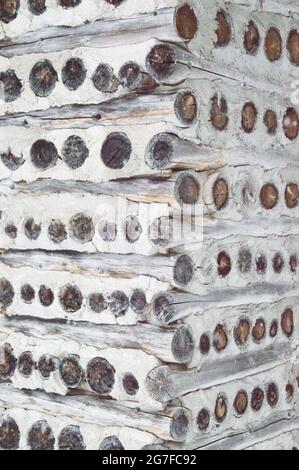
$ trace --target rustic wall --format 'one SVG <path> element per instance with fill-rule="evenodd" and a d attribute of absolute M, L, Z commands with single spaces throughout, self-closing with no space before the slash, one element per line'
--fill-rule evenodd
<path fill-rule="evenodd" d="M 297 0 L 200 0 L 0 0 L 0 443 L 0 449 L 112 449 L 292 449 L 299 445 L 298 387 L 299 383 L 298 344 L 299 280 L 298 276 L 299 124 L 299 9 Z"/>

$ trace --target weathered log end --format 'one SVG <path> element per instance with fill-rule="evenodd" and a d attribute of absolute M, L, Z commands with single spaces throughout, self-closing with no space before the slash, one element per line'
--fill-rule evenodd
<path fill-rule="evenodd" d="M 192 360 L 194 354 L 195 346 L 194 338 L 193 333 L 191 328 L 187 326 L 182 326 L 177 329 L 174 335 L 171 347 L 172 352 L 175 360 L 179 363 L 186 363 Z"/>

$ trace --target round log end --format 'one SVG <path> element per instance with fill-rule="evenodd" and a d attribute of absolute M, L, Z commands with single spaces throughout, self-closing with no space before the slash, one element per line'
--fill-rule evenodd
<path fill-rule="evenodd" d="M 114 132 L 109 134 L 103 144 L 101 151 L 101 157 L 102 161 L 106 167 L 114 170 L 118 169 L 122 169 L 129 161 L 132 153 L 132 146 L 131 142 L 125 133 L 118 132 Z"/>
<path fill-rule="evenodd" d="M 15 294 L 12 284 L 5 278 L 4 277 L 0 279 L 0 307 L 6 308 L 10 306 L 13 302 L 13 301 Z"/>
<path fill-rule="evenodd" d="M 30 12 L 34 15 L 39 16 L 45 12 L 47 8 L 46 4 L 46 0 L 28 0 L 28 8 Z"/>
<path fill-rule="evenodd" d="M 183 325 L 178 328 L 173 337 L 171 348 L 173 356 L 176 362 L 184 364 L 191 361 L 193 357 L 195 348 L 194 336 L 193 335 L 192 328 L 188 326 Z"/>
<path fill-rule="evenodd" d="M 170 425 L 170 434 L 172 438 L 176 441 L 185 441 L 187 435 L 189 431 L 190 422 L 190 418 L 189 414 L 187 410 L 183 408 L 177 408 L 172 415 L 172 421 Z"/>
<path fill-rule="evenodd" d="M 283 125 L 284 131 L 286 138 L 290 140 L 294 140 L 298 137 L 299 131 L 299 117 L 297 111 L 293 108 L 288 108 L 284 116 L 283 121 Z"/>
<path fill-rule="evenodd" d="M 29 80 L 30 87 L 34 94 L 38 97 L 48 97 L 53 91 L 55 87 L 58 80 L 58 75 L 52 64 L 49 60 L 45 59 L 36 63 L 33 67 L 30 73 Z"/>
<path fill-rule="evenodd" d="M 194 93 L 190 90 L 182 90 L 177 93 L 176 99 L 174 104 L 174 108 L 176 116 L 181 123 L 187 126 L 191 125 L 196 121 L 198 114 L 198 106 L 196 97 Z"/>
<path fill-rule="evenodd" d="M 180 205 L 194 205 L 198 202 L 200 195 L 200 189 L 201 191 L 200 185 L 196 177 L 190 173 L 184 173 L 179 175 L 176 181 L 175 189 L 175 193 L 176 199 Z"/>
<path fill-rule="evenodd" d="M 265 209 L 270 210 L 274 208 L 275 208 L 278 203 L 279 198 L 279 194 L 277 189 L 275 185 L 271 183 L 269 183 L 264 185 L 261 189 L 260 194 L 260 200 L 261 204 Z"/>
<path fill-rule="evenodd" d="M 250 333 L 250 324 L 248 320 L 244 318 L 239 321 L 238 325 L 234 328 L 234 336 L 236 344 L 240 347 L 244 346 L 246 343 L 249 337 Z"/>
<path fill-rule="evenodd" d="M 234 404 L 234 408 L 236 412 L 239 416 L 244 415 L 247 409 L 248 405 L 248 396 L 246 392 L 247 391 L 242 390 L 238 392 L 235 398 Z"/>
<path fill-rule="evenodd" d="M 20 431 L 18 426 L 16 422 L 13 418 L 4 415 L 0 417 L 0 449 L 5 450 L 15 450 L 19 448 L 20 435 Z"/>
<path fill-rule="evenodd" d="M 91 389 L 97 393 L 101 395 L 105 395 L 109 394 L 112 390 L 114 386 L 115 382 L 115 371 L 112 365 L 105 359 L 100 357 L 96 357 L 89 362 L 87 366 L 87 377 L 88 383 Z"/>
<path fill-rule="evenodd" d="M 72 451 L 79 450 L 85 450 L 86 448 L 83 437 L 80 430 L 80 427 L 75 425 L 69 425 L 63 428 L 59 436 L 58 441 L 58 446 L 59 450 L 68 451 L 68 450 Z"/>
<path fill-rule="evenodd" d="M 291 308 L 287 308 L 283 313 L 281 317 L 281 327 L 284 334 L 289 338 L 291 337 L 294 331 L 294 314 L 292 309 Z"/>
<path fill-rule="evenodd" d="M 28 434 L 27 443 L 31 450 L 44 450 L 42 451 L 54 450 L 55 438 L 52 429 L 49 425 L 44 419 L 33 424 Z"/>
<path fill-rule="evenodd" d="M 185 40 L 188 41 L 192 40 L 195 37 L 198 30 L 198 20 L 195 12 L 193 7 L 189 3 L 185 3 L 176 9 L 175 16 L 175 23 L 177 32 L 180 37 Z"/>
<path fill-rule="evenodd" d="M 231 40 L 231 28 L 230 21 L 227 14 L 224 10 L 220 9 L 217 13 L 216 18 L 217 28 L 215 32 L 217 38 L 215 44 L 218 47 L 224 47 L 228 45 Z"/>
<path fill-rule="evenodd" d="M 176 54 L 174 48 L 169 45 L 163 44 L 158 44 L 153 47 L 149 53 L 146 59 L 146 66 L 148 71 L 152 77 L 159 81 L 165 80 L 171 77 L 175 70 L 176 60 Z"/>
<path fill-rule="evenodd" d="M 10 344 L 6 343 L 0 350 L 0 380 L 4 381 L 8 380 L 14 375 L 17 364 L 17 360 L 13 353 L 13 350 Z"/>
<path fill-rule="evenodd" d="M 159 293 L 153 298 L 152 305 L 153 313 L 157 321 L 162 324 L 167 324 L 173 321 L 173 318 L 175 311 L 174 301 L 170 293 Z"/>
<path fill-rule="evenodd" d="M 28 351 L 21 354 L 18 359 L 17 367 L 18 371 L 23 377 L 28 378 L 30 377 L 36 366 L 31 352 L 29 351 Z"/>
<path fill-rule="evenodd" d="M 264 123 L 266 127 L 268 134 L 273 135 L 275 135 L 277 130 L 278 124 L 277 115 L 275 111 L 269 109 L 269 110 L 266 111 L 264 117 Z"/>
<path fill-rule="evenodd" d="M 299 66 L 299 31 L 297 30 L 292 30 L 288 36 L 287 47 L 288 52 L 291 63 L 297 66 Z"/>
<path fill-rule="evenodd" d="M 249 102 L 244 105 L 242 112 L 242 116 L 241 123 L 243 129 L 245 133 L 249 134 L 253 132 L 255 128 L 258 114 L 256 106 L 251 102 Z"/>
<path fill-rule="evenodd" d="M 273 27 L 272 27 L 267 31 L 265 39 L 264 48 L 266 56 L 270 62 L 274 62 L 279 60 L 281 58 L 282 52 L 282 40 L 280 32 L 277 28 Z"/>
<path fill-rule="evenodd" d="M 71 355 L 64 358 L 60 363 L 59 368 L 60 376 L 65 385 L 70 388 L 77 388 L 83 379 L 83 371 L 79 363 L 77 356 Z"/>
<path fill-rule="evenodd" d="M 182 255 L 177 258 L 174 268 L 174 279 L 176 283 L 185 286 L 187 285 L 193 280 L 195 272 L 193 262 L 190 256 L 186 255 Z"/>
<path fill-rule="evenodd" d="M 17 18 L 18 13 L 20 6 L 20 0 L 12 0 L 6 1 L 8 0 L 2 0 L 0 3 L 0 21 L 7 24 Z"/>
<path fill-rule="evenodd" d="M 69 226 L 70 236 L 76 241 L 82 244 L 89 243 L 93 239 L 95 232 L 95 228 L 91 217 L 85 214 L 81 213 L 77 213 L 71 218 L 69 222 Z"/>
<path fill-rule="evenodd" d="M 260 34 L 257 26 L 251 19 L 247 25 L 247 29 L 244 35 L 244 46 L 246 53 L 253 55 L 256 54 L 259 48 L 260 44 Z"/>
<path fill-rule="evenodd" d="M 165 365 L 166 366 L 161 366 L 151 370 L 147 376 L 146 381 L 146 387 L 148 391 L 152 398 L 162 403 L 166 403 L 172 398 L 170 388 L 170 377 L 171 371 L 169 367 Z"/>
<path fill-rule="evenodd" d="M 162 133 L 154 136 L 151 140 L 146 150 L 146 162 L 150 168 L 155 169 L 159 169 L 166 168 L 171 162 L 172 158 L 174 154 L 174 149 L 173 142 L 176 137 L 171 134 L 166 133 Z"/>

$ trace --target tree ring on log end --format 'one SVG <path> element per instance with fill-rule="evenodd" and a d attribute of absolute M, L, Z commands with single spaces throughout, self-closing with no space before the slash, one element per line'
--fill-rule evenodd
<path fill-rule="evenodd" d="M 58 153 L 55 145 L 51 142 L 47 141 L 43 139 L 39 139 L 32 146 L 30 152 L 31 161 L 34 166 L 38 169 L 43 171 L 48 169 L 56 165 L 58 158 Z"/>
<path fill-rule="evenodd" d="M 62 69 L 62 81 L 66 88 L 70 90 L 70 91 L 74 91 L 78 89 L 84 82 L 86 78 L 87 72 L 83 62 L 80 58 L 70 58 L 65 64 Z"/>
<path fill-rule="evenodd" d="M 121 169 L 127 164 L 130 159 L 132 152 L 132 146 L 131 142 L 125 133 L 115 132 L 109 134 L 103 144 L 101 151 L 101 158 L 106 167 L 113 169 Z"/>
<path fill-rule="evenodd" d="M 193 333 L 191 327 L 183 325 L 178 328 L 173 337 L 171 348 L 172 353 L 174 358 L 176 362 L 181 363 L 186 363 L 192 360 L 194 353 L 195 346 Z"/>
<path fill-rule="evenodd" d="M 114 75 L 114 71 L 112 67 L 108 64 L 104 63 L 100 63 L 97 67 L 92 77 L 92 81 L 95 88 L 99 91 L 105 93 L 112 93 L 116 91 L 118 87 L 119 83 Z"/>
<path fill-rule="evenodd" d="M 49 60 L 45 59 L 36 63 L 33 67 L 30 73 L 29 79 L 29 83 L 32 90 L 34 94 L 38 97 L 46 97 L 50 95 L 54 89 L 58 80 L 58 76 L 52 64 Z"/>
<path fill-rule="evenodd" d="M 70 219 L 69 224 L 69 229 L 71 237 L 82 244 L 85 244 L 91 242 L 94 236 L 95 232 L 94 224 L 93 223 L 92 218 L 85 214 L 81 213 L 77 213 Z"/>
<path fill-rule="evenodd" d="M 55 438 L 52 430 L 46 420 L 41 420 L 33 424 L 28 434 L 27 442 L 31 450 L 54 450 Z"/>
<path fill-rule="evenodd" d="M 59 298 L 60 303 L 62 307 L 66 312 L 70 313 L 74 313 L 81 309 L 83 301 L 83 297 L 81 292 L 79 288 L 77 286 L 68 284 L 69 285 L 66 285 L 60 289 Z"/>
<path fill-rule="evenodd" d="M 153 312 L 157 321 L 160 323 L 165 324 L 169 323 L 172 319 L 175 311 L 174 302 L 173 298 L 172 298 L 171 294 L 165 293 L 160 293 L 155 296 L 153 300 Z"/>
<path fill-rule="evenodd" d="M 68 137 L 63 146 L 62 151 L 63 160 L 69 168 L 74 170 L 82 167 L 86 160 L 89 156 L 89 150 L 86 145 L 83 139 L 77 135 L 73 135 Z"/>
<path fill-rule="evenodd" d="M 90 295 L 88 301 L 89 306 L 92 311 L 96 313 L 100 313 L 105 310 L 106 310 L 108 306 L 106 301 L 104 297 L 101 293 L 93 293 L 91 294 Z"/>
<path fill-rule="evenodd" d="M 185 3 L 176 9 L 175 16 L 175 23 L 177 32 L 180 37 L 185 40 L 190 41 L 195 37 L 198 30 L 198 22 L 196 14 L 193 7 L 189 3 Z"/>
<path fill-rule="evenodd" d="M 174 109 L 176 114 L 177 119 L 182 123 L 189 126 L 193 124 L 196 120 L 198 115 L 198 106 L 196 97 L 193 91 L 189 90 L 182 90 L 177 93 L 174 105 Z"/>
<path fill-rule="evenodd" d="M 106 395 L 110 393 L 114 387 L 115 381 L 115 370 L 109 362 L 105 359 L 100 357 L 96 357 L 89 362 L 87 366 L 87 377 L 88 383 L 91 389 L 97 393 L 102 395 Z"/>
<path fill-rule="evenodd" d="M 109 305 L 112 312 L 116 317 L 120 317 L 125 315 L 129 307 L 129 300 L 127 296 L 124 292 L 116 290 L 111 295 L 110 301 Z"/>
<path fill-rule="evenodd" d="M 258 274 L 263 275 L 266 273 L 267 267 L 267 261 L 266 256 L 260 253 L 256 256 L 255 264 L 256 262 L 256 270 Z"/>
<path fill-rule="evenodd" d="M 172 415 L 172 420 L 170 426 L 170 434 L 172 438 L 178 441 L 184 441 L 187 435 L 189 430 L 190 420 L 189 413 L 183 408 L 177 408 Z"/>
<path fill-rule="evenodd" d="M 50 224 L 48 228 L 48 234 L 49 238 L 52 242 L 56 244 L 60 244 L 67 239 L 67 232 L 64 223 L 58 220 L 53 220 Z"/>
<path fill-rule="evenodd" d="M 20 431 L 18 426 L 15 420 L 8 416 L 0 416 L 0 449 L 5 450 L 15 450 L 19 448 L 20 435 Z"/>
<path fill-rule="evenodd" d="M 215 182 L 213 186 L 213 201 L 217 210 L 219 211 L 223 209 L 227 206 L 229 198 L 229 188 L 227 182 L 222 178 L 218 178 Z"/>
<path fill-rule="evenodd" d="M 199 183 L 196 177 L 190 173 L 184 173 L 179 175 L 176 181 L 175 189 L 175 193 L 176 199 L 180 205 L 194 205 L 197 203 L 200 196 L 200 192 L 201 188 Z"/>
<path fill-rule="evenodd" d="M 176 283 L 183 285 L 187 285 L 191 282 L 194 277 L 194 267 L 193 262 L 190 256 L 186 255 L 182 255 L 177 258 L 174 268 L 174 279 Z"/>
<path fill-rule="evenodd" d="M 146 152 L 146 163 L 153 169 L 161 169 L 167 167 L 171 162 L 174 152 L 173 140 L 176 136 L 166 133 L 161 133 L 154 136 L 149 143 Z"/>
<path fill-rule="evenodd" d="M 61 378 L 67 387 L 71 388 L 75 388 L 79 386 L 79 385 L 83 379 L 83 371 L 80 365 L 78 360 L 78 356 L 73 355 L 69 355 L 60 362 L 59 369 L 60 374 Z"/>
<path fill-rule="evenodd" d="M 83 437 L 80 430 L 80 427 L 76 425 L 68 425 L 62 430 L 59 436 L 58 441 L 58 445 L 59 449 L 64 451 L 68 450 L 72 451 L 79 450 L 85 450 L 86 448 Z"/>
<path fill-rule="evenodd" d="M 157 80 L 162 81 L 168 78 L 173 74 L 175 70 L 176 60 L 176 54 L 174 48 L 169 45 L 163 44 L 158 44 L 153 47 L 149 53 L 146 59 L 146 66 L 151 76 L 153 76 Z"/>

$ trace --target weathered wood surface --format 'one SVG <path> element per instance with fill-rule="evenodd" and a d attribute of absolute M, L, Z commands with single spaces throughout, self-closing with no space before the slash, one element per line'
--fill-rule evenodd
<path fill-rule="evenodd" d="M 189 417 L 187 411 L 182 408 L 177 408 L 158 414 L 144 412 L 135 408 L 131 408 L 123 406 L 112 401 L 100 400 L 89 397 L 75 396 L 77 397 L 63 397 L 56 395 L 50 395 L 40 392 L 21 391 L 5 385 L 0 385 L 0 404 L 2 408 L 10 409 L 11 408 L 25 408 L 29 411 L 36 411 L 48 414 L 52 416 L 64 416 L 68 419 L 75 419 L 80 422 L 87 423 L 103 427 L 107 426 L 112 427 L 116 425 L 120 427 L 129 427 L 152 434 L 161 439 L 168 441 L 183 441 L 186 437 L 188 433 L 188 427 Z M 180 419 L 183 415 L 185 419 Z"/>
<path fill-rule="evenodd" d="M 229 359 L 218 360 L 205 365 L 199 371 L 195 370 L 189 371 L 178 371 L 166 366 L 162 366 L 152 371 L 147 378 L 147 385 L 153 397 L 157 400 L 166 403 L 170 400 L 179 397 L 196 390 L 209 388 L 217 384 L 231 382 L 234 380 L 249 376 L 261 371 L 269 370 L 276 366 L 288 363 L 290 355 L 295 350 L 289 345 L 279 345 L 276 347 L 271 346 L 262 350 L 253 352 L 248 354 L 240 354 Z"/>
<path fill-rule="evenodd" d="M 0 423 L 4 425 L 8 423 L 13 425 L 17 431 L 13 438 L 8 440 L 9 445 L 12 449 L 29 450 L 114 450 L 116 446 L 119 450 L 141 450 L 145 447 L 160 446 L 161 440 L 157 438 L 152 434 L 127 427 L 120 427 L 114 424 L 110 426 L 104 426 L 100 424 L 91 424 L 80 421 L 75 415 L 71 417 L 63 416 L 55 416 L 40 410 L 25 410 L 13 406 L 8 410 L 4 408 L 0 410 Z M 36 436 L 33 431 L 41 429 L 45 431 Z"/>
<path fill-rule="evenodd" d="M 299 109 L 297 101 L 299 8 L 294 0 L 237 1 L 181 0 L 120 1 L 114 7 L 109 0 L 80 0 L 64 7 L 52 0 L 35 12 L 32 3 L 14 1 L 0 5 L 0 131 L 0 314 L 0 407 L 3 411 L 0 432 L 0 449 L 7 444 L 26 449 L 38 444 L 61 449 L 62 429 L 72 425 L 68 443 L 90 449 L 172 448 L 183 449 L 251 449 L 295 447 L 298 440 L 298 280 L 298 167 Z M 116 205 L 121 214 L 116 223 L 112 216 Z M 180 231 L 182 221 L 187 224 L 188 233 Z"/>
<path fill-rule="evenodd" d="M 57 341 L 63 338 L 65 342 L 75 343 L 93 348 L 97 348 L 99 351 L 111 348 L 117 351 L 121 349 L 138 350 L 142 350 L 149 355 L 155 356 L 162 361 L 169 363 L 189 363 L 193 357 L 195 346 L 192 328 L 187 325 L 176 325 L 163 329 L 157 327 L 153 325 L 143 324 L 124 326 L 103 325 L 99 326 L 89 323 L 65 322 L 53 321 L 49 323 L 45 321 L 29 319 L 20 315 L 19 317 L 0 318 L 0 330 L 3 335 L 18 334 L 26 336 L 26 341 L 32 335 L 34 341 L 42 346 L 43 342 L 50 341 Z"/>

